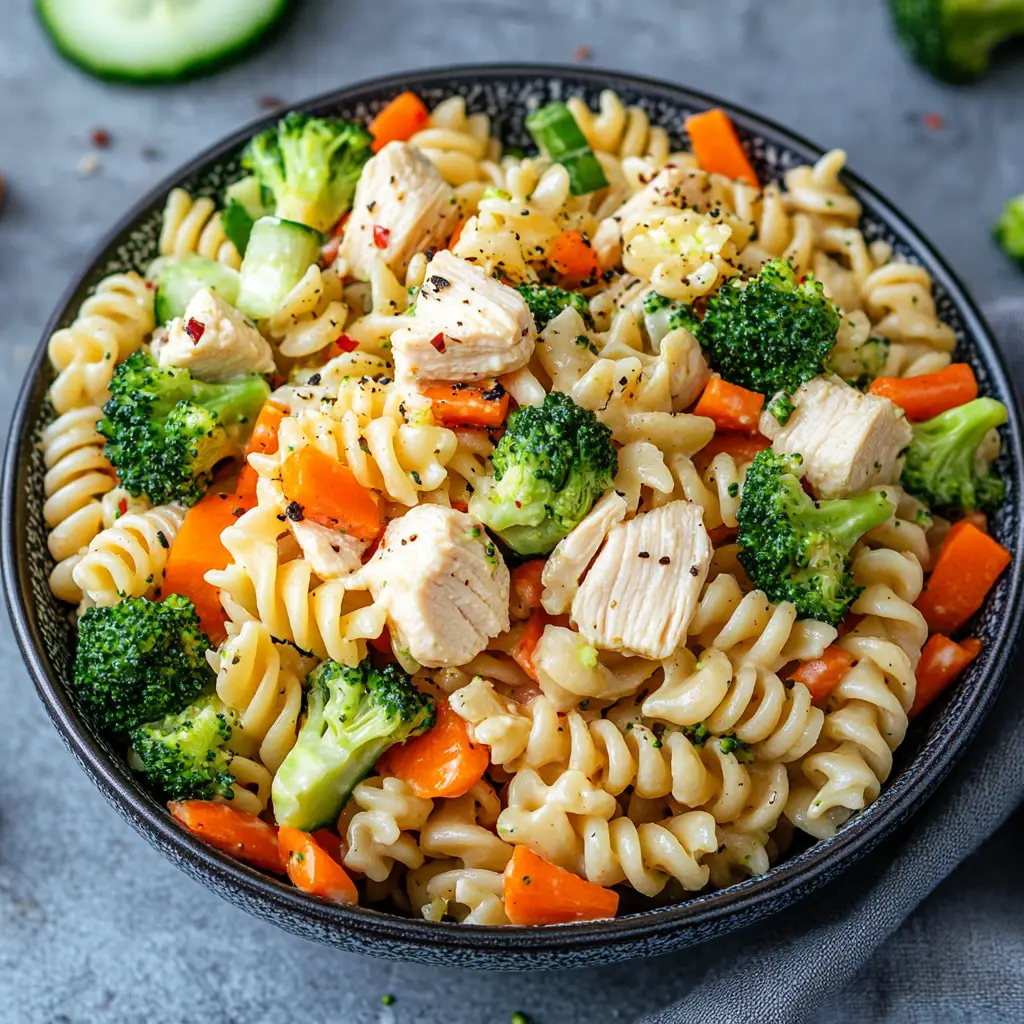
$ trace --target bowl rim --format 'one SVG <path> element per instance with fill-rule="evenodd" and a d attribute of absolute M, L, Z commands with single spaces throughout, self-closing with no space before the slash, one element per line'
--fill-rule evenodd
<path fill-rule="evenodd" d="M 997 696 L 1015 647 L 1022 611 L 1022 560 L 1014 559 L 1007 578 L 1007 612 L 997 633 L 1000 644 L 987 676 L 976 681 L 944 743 L 936 743 L 916 772 L 906 774 L 834 836 L 773 867 L 770 873 L 684 902 L 604 920 L 543 927 L 473 926 L 405 918 L 364 907 L 346 907 L 319 901 L 209 847 L 175 824 L 163 807 L 136 783 L 126 782 L 125 767 L 104 752 L 43 660 L 41 631 L 32 623 L 29 575 L 16 543 L 21 514 L 18 489 L 36 418 L 48 339 L 114 242 L 172 188 L 207 165 L 233 155 L 252 134 L 278 120 L 280 112 L 268 112 L 201 151 L 145 192 L 92 249 L 54 307 L 20 388 L 7 440 L 1 493 L 3 509 L 0 566 L 15 636 L 40 698 L 61 737 L 100 790 L 132 826 L 177 863 L 237 902 L 243 900 L 285 927 L 295 928 L 302 919 L 319 927 L 327 941 L 342 941 L 342 936 L 377 944 L 409 949 L 440 946 L 508 957 L 510 967 L 527 966 L 518 956 L 570 954 L 582 948 L 630 947 L 637 956 L 644 941 L 668 934 L 676 936 L 715 923 L 716 930 L 741 924 L 796 901 L 846 868 L 893 832 L 935 789 L 961 755 Z M 757 134 L 812 162 L 825 150 L 772 120 L 700 91 L 655 78 L 606 69 L 570 65 L 501 63 L 441 65 L 366 79 L 288 106 L 292 110 L 308 110 L 358 100 L 376 90 L 471 84 L 475 79 L 520 81 L 536 78 L 595 87 L 632 89 L 653 100 L 661 96 L 677 104 L 723 108 L 740 128 Z M 950 296 L 997 389 L 1009 396 L 1007 429 L 1019 454 L 1022 436 L 1015 387 L 981 313 L 950 266 L 923 235 L 872 186 L 848 169 L 843 178 L 904 241 Z M 1019 551 L 1024 529 L 1022 516 L 1014 539 Z"/>

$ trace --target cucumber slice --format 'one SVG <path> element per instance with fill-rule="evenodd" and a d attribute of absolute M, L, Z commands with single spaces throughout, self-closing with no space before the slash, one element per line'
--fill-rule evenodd
<path fill-rule="evenodd" d="M 288 11 L 290 0 L 36 0 L 36 12 L 52 41 L 66 58 L 99 77 L 138 82 L 180 79 L 231 60 L 258 42 Z"/>
<path fill-rule="evenodd" d="M 322 237 L 319 232 L 305 225 L 267 215 L 256 221 L 252 229 L 240 271 L 240 288 L 236 303 L 239 309 L 253 317 L 262 318 L 269 316 L 279 309 L 285 297 L 311 266 L 319 260 Z"/>
<path fill-rule="evenodd" d="M 231 268 L 212 260 L 201 257 L 193 257 L 177 262 L 169 262 L 162 267 L 156 277 L 156 292 L 154 302 L 154 312 L 157 323 L 162 324 L 175 317 L 183 316 L 188 302 L 202 288 L 212 288 L 228 303 L 234 305 L 237 299 L 239 288 L 239 274 Z"/>
<path fill-rule="evenodd" d="M 264 190 L 255 177 L 248 176 L 228 186 L 224 193 L 225 207 L 221 214 L 222 225 L 229 240 L 233 243 L 240 254 L 244 255 L 254 222 L 263 216 L 273 212 L 273 206 Z"/>

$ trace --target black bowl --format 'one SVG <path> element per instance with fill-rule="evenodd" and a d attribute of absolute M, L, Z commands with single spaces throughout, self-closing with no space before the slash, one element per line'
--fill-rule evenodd
<path fill-rule="evenodd" d="M 990 597 L 974 631 L 985 640 L 982 656 L 931 712 L 915 724 L 897 754 L 895 769 L 878 800 L 828 838 L 788 858 L 763 876 L 674 905 L 599 922 L 528 929 L 432 924 L 375 911 L 325 904 L 218 853 L 178 828 L 127 767 L 122 754 L 92 732 L 66 689 L 73 658 L 73 631 L 67 608 L 52 598 L 47 585 L 49 566 L 42 513 L 43 464 L 36 442 L 50 414 L 45 395 L 53 374 L 45 357 L 46 338 L 71 320 L 90 288 L 109 272 L 143 267 L 154 254 L 166 192 L 176 184 L 211 196 L 237 173 L 238 154 L 248 137 L 274 120 L 269 116 L 204 153 L 158 186 L 114 228 L 62 299 L 47 327 L 20 395 L 7 448 L 3 486 L 3 577 L 17 637 L 41 698 L 61 736 L 107 799 L 139 833 L 188 873 L 238 905 L 303 936 L 375 956 L 490 969 L 516 969 L 590 965 L 657 954 L 706 940 L 781 910 L 839 874 L 902 824 L 928 797 L 962 753 L 1002 684 L 1021 617 L 1021 561 L 1015 561 Z M 353 86 L 300 105 L 307 112 L 367 119 L 400 90 L 414 89 L 431 105 L 452 94 L 464 95 L 471 109 L 487 111 L 508 143 L 526 144 L 524 121 L 527 105 L 579 94 L 595 106 L 600 90 L 614 87 L 626 102 L 639 104 L 680 143 L 686 115 L 713 105 L 729 111 L 763 180 L 777 179 L 790 167 L 817 159 L 820 149 L 768 121 L 704 95 L 659 82 L 603 71 L 551 67 L 491 66 L 417 72 Z M 900 256 L 922 265 L 933 275 L 940 315 L 957 330 L 957 357 L 972 364 L 983 390 L 1009 406 L 1002 469 L 1008 482 L 1007 503 L 991 524 L 995 536 L 1011 550 L 1020 551 L 1021 432 L 1012 388 L 986 324 L 950 269 L 923 238 L 881 196 L 852 173 L 843 180 L 864 207 L 863 228 L 868 238 L 886 240 Z"/>

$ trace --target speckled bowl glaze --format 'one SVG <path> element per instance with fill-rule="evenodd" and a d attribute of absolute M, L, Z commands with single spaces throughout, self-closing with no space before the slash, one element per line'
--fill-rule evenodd
<path fill-rule="evenodd" d="M 295 933 L 349 950 L 384 957 L 487 969 L 574 967 L 644 957 L 695 944 L 780 911 L 839 874 L 897 828 L 921 805 L 956 762 L 992 703 L 1003 680 L 1021 617 L 1021 562 L 1016 560 L 992 594 L 975 627 L 985 642 L 982 656 L 931 712 L 913 725 L 879 800 L 845 824 L 834 837 L 794 853 L 763 876 L 674 905 L 628 914 L 612 921 L 526 929 L 431 924 L 360 907 L 348 908 L 322 903 L 214 851 L 178 828 L 128 768 L 121 754 L 93 732 L 66 689 L 73 663 L 74 633 L 68 610 L 51 596 L 47 584 L 49 564 L 42 512 L 44 467 L 36 442 L 50 415 L 45 396 L 52 374 L 44 353 L 50 332 L 69 323 L 88 291 L 107 273 L 143 268 L 155 254 L 164 196 L 176 184 L 212 196 L 237 175 L 239 153 L 250 135 L 275 120 L 269 115 L 204 153 L 159 186 L 115 227 L 61 300 L 46 329 L 18 402 L 8 443 L 3 482 L 3 577 L 17 637 L 41 698 L 58 731 L 90 777 L 122 816 L 165 856 L 228 900 Z M 684 142 L 684 117 L 716 104 L 729 111 L 763 180 L 779 179 L 788 168 L 817 159 L 820 149 L 767 121 L 712 98 L 663 83 L 589 69 L 491 66 L 426 71 L 359 84 L 300 105 L 307 112 L 367 120 L 398 92 L 413 88 L 430 105 L 459 93 L 473 111 L 486 111 L 507 143 L 529 144 L 523 123 L 527 111 L 548 101 L 579 94 L 593 107 L 602 88 L 616 88 L 626 103 L 642 105 L 654 122 L 666 126 L 676 144 Z M 1012 388 L 985 323 L 952 272 L 916 230 L 855 174 L 844 179 L 864 207 L 863 227 L 869 239 L 884 239 L 903 257 L 926 267 L 934 277 L 940 314 L 957 331 L 957 358 L 971 362 L 984 392 L 1005 402 L 1010 410 L 1001 467 L 1008 482 L 1007 502 L 992 524 L 995 535 L 1015 552 L 1020 550 L 1021 433 Z"/>

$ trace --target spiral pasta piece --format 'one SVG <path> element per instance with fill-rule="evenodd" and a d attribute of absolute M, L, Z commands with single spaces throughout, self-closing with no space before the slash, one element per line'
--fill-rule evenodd
<path fill-rule="evenodd" d="M 153 293 L 138 274 L 131 272 L 106 276 L 83 303 L 71 324 L 55 332 L 48 342 L 48 356 L 57 375 L 48 392 L 49 400 L 58 415 L 80 407 L 102 405 L 108 397 L 108 388 L 117 364 L 139 348 L 154 328 Z"/>
<path fill-rule="evenodd" d="M 184 512 L 178 505 L 161 505 L 142 512 L 121 516 L 114 525 L 101 531 L 90 543 L 87 551 L 73 569 L 72 578 L 87 599 L 95 605 L 110 606 L 126 598 L 147 597 L 159 592 L 170 550 L 184 518 Z"/>
<path fill-rule="evenodd" d="M 420 831 L 420 850 L 425 856 L 440 859 L 455 859 L 465 868 L 502 872 L 512 855 L 512 847 L 493 833 L 500 811 L 500 800 L 497 794 L 485 781 L 479 781 L 462 797 L 438 800 L 429 818 Z"/>
<path fill-rule="evenodd" d="M 603 90 L 599 97 L 598 110 L 594 113 L 580 97 L 570 97 L 566 102 L 592 150 L 613 155 L 621 159 L 629 157 L 646 157 L 656 169 L 668 160 L 670 149 L 668 133 L 663 127 L 652 125 L 646 112 L 639 106 L 625 106 L 613 90 Z"/>
<path fill-rule="evenodd" d="M 440 102 L 431 112 L 425 127 L 413 135 L 409 141 L 420 149 L 435 165 L 449 185 L 458 186 L 472 182 L 489 180 L 483 164 L 485 160 L 497 160 L 500 154 L 500 145 L 491 135 L 490 120 L 485 113 L 467 113 L 465 99 L 459 96 L 453 96 Z"/>
<path fill-rule="evenodd" d="M 289 358 L 300 359 L 315 355 L 336 341 L 342 332 L 348 313 L 348 308 L 342 300 L 342 287 L 340 277 L 335 269 L 322 270 L 315 264 L 308 268 L 304 275 L 285 296 L 279 309 L 261 323 L 261 329 L 277 344 L 281 354 Z"/>
<path fill-rule="evenodd" d="M 213 200 L 206 197 L 195 198 L 184 188 L 175 188 L 169 193 L 164 210 L 158 246 L 161 255 L 179 259 L 194 255 L 217 261 L 237 270 L 240 266 L 241 258 L 233 243 L 226 236 L 219 213 Z"/>

